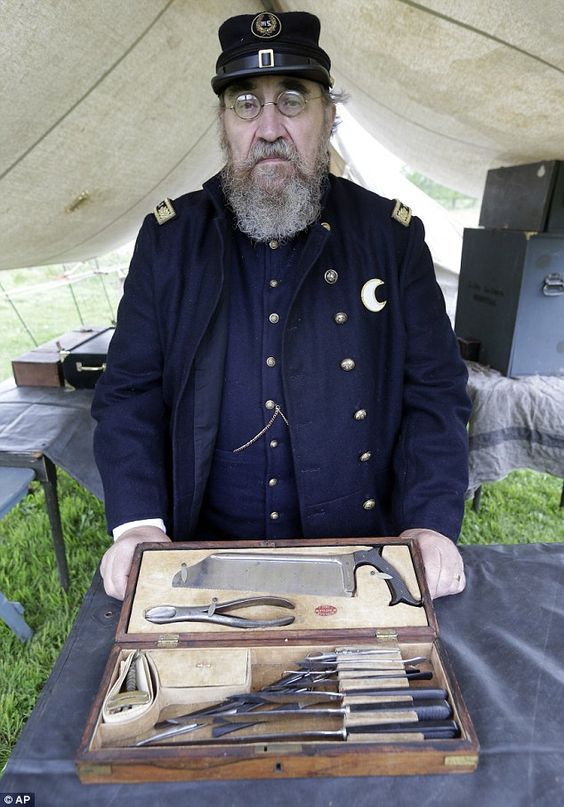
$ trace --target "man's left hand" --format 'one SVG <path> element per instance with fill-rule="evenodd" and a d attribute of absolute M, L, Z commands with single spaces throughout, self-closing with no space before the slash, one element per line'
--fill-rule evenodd
<path fill-rule="evenodd" d="M 417 541 L 421 551 L 428 588 L 433 599 L 447 595 L 458 594 L 464 590 L 466 582 L 462 557 L 454 542 L 443 534 L 427 529 L 407 529 L 401 533 L 400 538 L 409 538 Z"/>

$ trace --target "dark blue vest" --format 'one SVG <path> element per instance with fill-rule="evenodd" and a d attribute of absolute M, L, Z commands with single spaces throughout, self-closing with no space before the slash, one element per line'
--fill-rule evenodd
<path fill-rule="evenodd" d="M 286 245 L 275 242 L 256 244 L 236 229 L 229 282 L 229 321 L 224 386 L 218 435 L 197 534 L 201 539 L 256 538 L 290 538 L 302 535 L 297 490 L 288 429 L 280 366 L 283 330 L 291 300 L 300 276 L 300 259 L 304 238 L 302 234 Z"/>

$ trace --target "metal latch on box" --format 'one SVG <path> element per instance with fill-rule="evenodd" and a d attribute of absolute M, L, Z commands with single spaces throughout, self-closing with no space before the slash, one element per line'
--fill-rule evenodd
<path fill-rule="evenodd" d="M 458 756 L 454 755 L 445 756 L 444 761 L 445 766 L 454 767 L 452 766 L 471 767 L 475 767 L 478 762 L 478 756 L 474 754 L 475 755 L 462 755 Z"/>
<path fill-rule="evenodd" d="M 267 744 L 257 746 L 256 751 L 257 754 L 298 754 L 302 752 L 303 746 L 295 742 L 291 743 L 275 742 L 270 742 Z"/>
<path fill-rule="evenodd" d="M 88 764 L 86 765 L 80 765 L 80 774 L 84 779 L 95 778 L 102 776 L 106 777 L 111 775 L 113 771 L 112 766 L 107 764 Z"/>
<path fill-rule="evenodd" d="M 377 629 L 375 635 L 378 640 L 389 641 L 397 641 L 398 637 L 397 631 L 389 630 L 385 630 Z"/>
<path fill-rule="evenodd" d="M 556 273 L 551 273 L 545 277 L 542 288 L 542 293 L 546 296 L 558 296 L 564 294 L 564 278 L 559 273 L 555 272 Z"/>
<path fill-rule="evenodd" d="M 91 366 L 83 365 L 83 363 L 77 360 L 76 364 L 76 368 L 77 372 L 104 372 L 106 369 L 106 362 L 98 366 Z"/>

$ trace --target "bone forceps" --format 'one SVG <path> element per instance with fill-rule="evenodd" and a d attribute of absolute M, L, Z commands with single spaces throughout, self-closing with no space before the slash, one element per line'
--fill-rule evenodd
<path fill-rule="evenodd" d="M 254 619 L 229 615 L 228 611 L 267 605 L 290 609 L 294 609 L 294 604 L 290 601 L 282 598 L 270 596 L 259 596 L 238 599 L 220 603 L 217 598 L 213 598 L 211 604 L 196 606 L 181 606 L 161 605 L 150 608 L 144 611 L 144 616 L 148 621 L 158 624 L 165 624 L 177 622 L 205 622 L 239 628 L 252 628 L 285 626 L 294 622 L 295 617 L 291 616 L 274 619 Z"/>

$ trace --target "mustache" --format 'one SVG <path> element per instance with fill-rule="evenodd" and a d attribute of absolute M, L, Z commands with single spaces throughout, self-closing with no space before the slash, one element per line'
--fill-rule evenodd
<path fill-rule="evenodd" d="M 253 146 L 248 155 L 241 168 L 248 170 L 252 169 L 260 160 L 271 158 L 280 158 L 296 164 L 299 156 L 296 147 L 292 144 L 282 139 L 273 142 L 259 141 Z"/>

